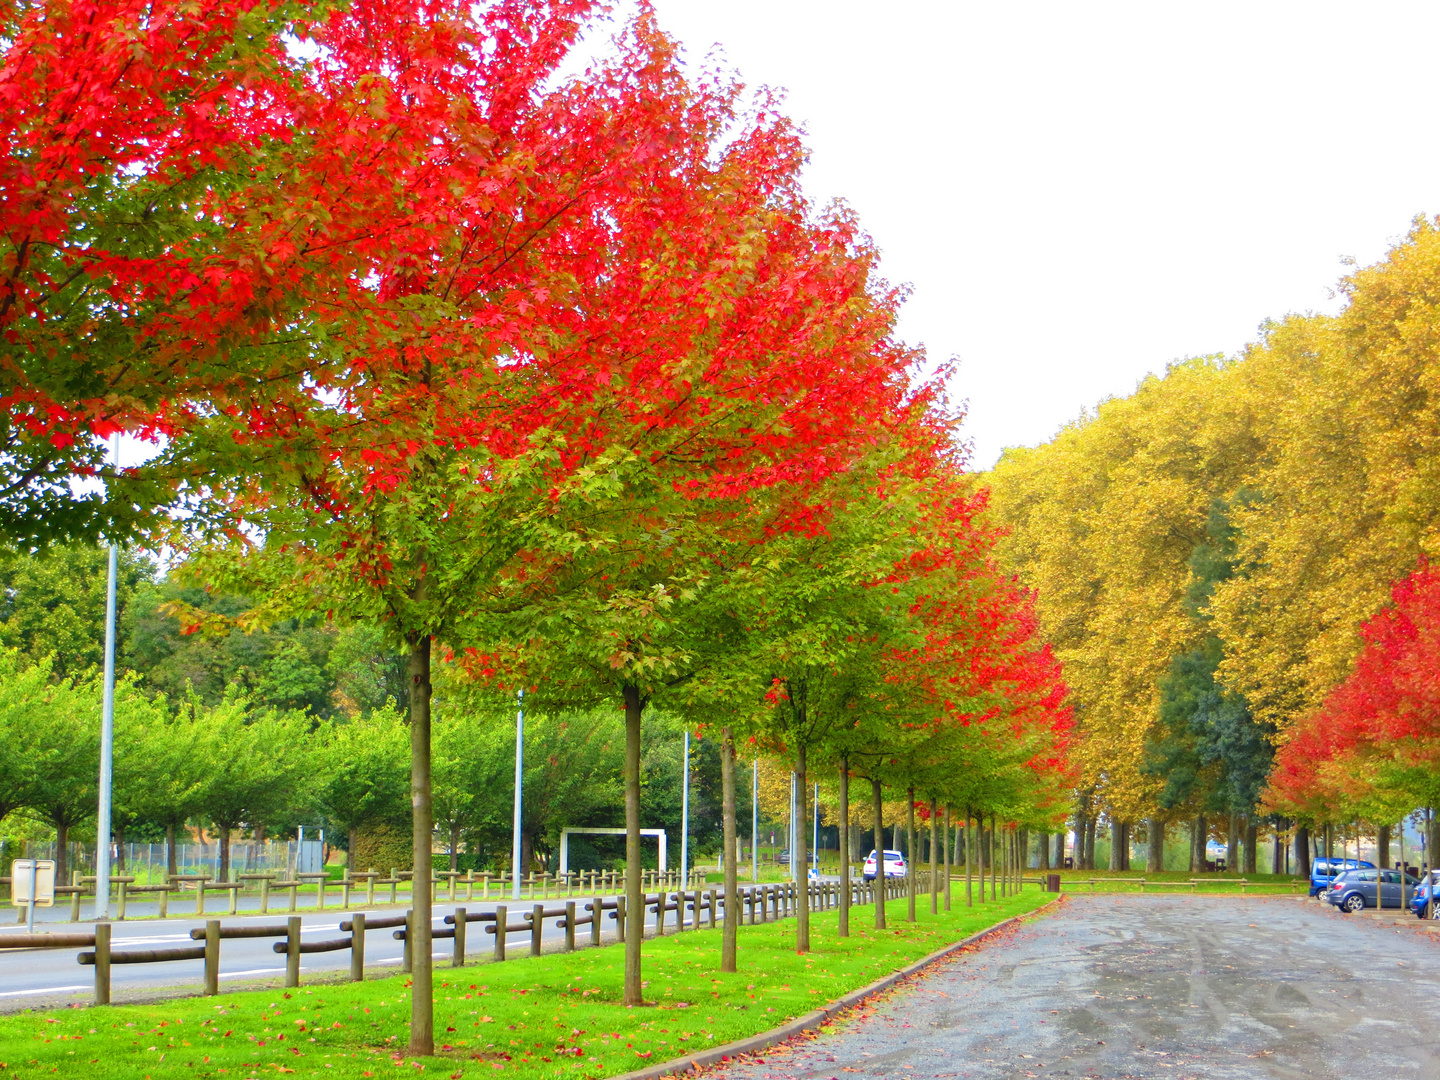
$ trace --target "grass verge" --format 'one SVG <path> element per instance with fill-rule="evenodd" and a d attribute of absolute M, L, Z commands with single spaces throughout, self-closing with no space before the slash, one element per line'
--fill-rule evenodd
<path fill-rule="evenodd" d="M 890 928 L 874 930 L 872 906 L 852 910 L 852 937 L 838 938 L 835 912 L 812 915 L 812 952 L 794 952 L 794 919 L 740 929 L 740 972 L 729 976 L 718 972 L 720 931 L 693 931 L 645 943 L 646 996 L 655 1008 L 620 1006 L 624 950 L 611 947 L 436 971 L 436 1059 L 406 1057 L 410 981 L 400 976 L 365 983 L 247 992 L 145 1005 L 100 1007 L 17 1014 L 0 1018 L 0 1078 L 54 1076 L 154 1080 L 177 1077 L 259 1078 L 283 1074 L 344 1078 L 393 1075 L 396 1065 L 454 1078 L 492 1076 L 530 1080 L 611 1076 L 768 1030 L 1005 918 L 1033 910 L 1054 897 L 1029 886 L 1021 895 L 931 916 L 926 902 L 917 924 L 903 922 L 904 901 L 887 904 Z"/>

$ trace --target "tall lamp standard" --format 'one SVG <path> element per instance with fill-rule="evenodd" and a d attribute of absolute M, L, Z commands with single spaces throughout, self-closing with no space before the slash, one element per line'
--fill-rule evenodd
<path fill-rule="evenodd" d="M 512 900 L 521 900 L 522 818 L 523 767 L 524 727 L 523 688 L 518 691 L 517 704 L 515 767 L 514 790 L 512 851 Z"/>
<path fill-rule="evenodd" d="M 689 881 L 688 846 L 688 824 L 690 773 L 690 734 L 688 730 L 684 732 L 683 755 L 682 810 L 680 868 L 680 888 L 683 894 L 688 888 Z M 684 900 L 682 895 L 678 918 L 682 929 L 685 921 L 684 910 Z"/>
<path fill-rule="evenodd" d="M 752 882 L 758 883 L 758 757 L 752 761 Z"/>
<path fill-rule="evenodd" d="M 97 825 L 96 902 L 95 919 L 99 921 L 109 919 L 110 845 L 112 806 L 115 649 L 118 561 L 118 545 L 112 540 L 109 549 L 100 752 Z M 114 469 L 119 472 L 119 432 L 111 435 L 111 450 Z"/>

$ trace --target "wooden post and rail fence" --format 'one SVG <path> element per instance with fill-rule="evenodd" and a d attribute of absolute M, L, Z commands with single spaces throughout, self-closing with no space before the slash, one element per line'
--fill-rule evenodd
<path fill-rule="evenodd" d="M 112 923 L 97 923 L 92 933 L 46 932 L 0 936 L 0 949 L 79 949 L 77 963 L 94 968 L 94 1003 L 107 1005 L 111 999 L 111 974 L 113 966 L 202 960 L 202 995 L 218 995 L 221 941 L 274 937 L 273 951 L 286 957 L 285 987 L 300 985 L 300 957 L 305 954 L 350 950 L 350 980 L 363 981 L 366 932 L 393 928 L 393 937 L 405 943 L 402 971 L 412 969 L 409 945 L 415 912 L 375 917 L 359 911 L 337 925 L 343 936 L 319 941 L 302 941 L 300 916 L 291 914 L 283 923 L 225 926 L 216 918 L 189 932 L 196 946 L 119 950 L 112 949 Z M 493 938 L 490 951 L 495 961 L 505 961 L 510 936 L 523 933 L 528 939 L 527 955 L 541 955 L 544 920 L 551 919 L 564 931 L 563 951 L 577 948 L 577 929 L 589 927 L 589 945 L 602 946 L 602 922 L 615 922 L 615 942 L 624 942 L 627 931 L 626 900 L 623 894 L 610 899 L 596 894 L 587 900 L 567 899 L 561 907 L 538 903 L 512 917 L 508 905 L 500 904 L 492 912 L 469 912 L 462 906 L 431 931 L 432 940 L 453 939 L 453 967 L 466 963 L 468 924 L 477 923 Z M 738 895 L 740 924 L 757 925 L 795 916 L 801 902 L 817 913 L 839 907 L 842 886 L 838 881 L 742 885 Z M 654 936 L 666 934 L 667 913 L 676 912 L 673 933 L 718 926 L 723 917 L 724 895 L 718 888 L 647 892 L 644 910 L 656 917 Z M 900 900 L 910 893 L 906 879 L 851 882 L 851 902 L 855 907 L 876 903 L 877 890 L 883 889 L 887 900 Z M 930 888 L 927 871 L 916 874 L 916 891 Z"/>
<path fill-rule="evenodd" d="M 176 874 L 157 884 L 137 884 L 135 876 L 119 875 L 110 877 L 117 921 L 128 918 L 128 901 L 154 896 L 158 901 L 158 918 L 168 918 L 171 896 L 194 892 L 194 916 L 206 915 L 207 894 L 226 893 L 228 914 L 238 914 L 240 893 L 259 894 L 258 914 L 270 914 L 275 895 L 285 895 L 285 912 L 300 911 L 299 893 L 307 889 L 316 901 L 309 910 L 326 910 L 327 889 L 339 889 L 339 909 L 356 908 L 362 889 L 366 908 L 377 906 L 377 886 L 388 889 L 388 900 L 379 900 L 392 906 L 401 902 L 397 891 L 412 880 L 412 872 L 390 869 L 388 877 L 372 868 L 364 871 L 348 871 L 338 879 L 321 872 L 298 873 L 286 879 L 276 872 L 232 873 L 233 881 L 217 881 L 207 874 Z M 529 873 L 522 879 L 522 893 L 532 899 L 588 895 L 625 889 L 625 873 L 611 870 L 572 871 L 567 874 Z M 506 873 L 445 870 L 432 874 L 436 900 L 460 901 L 463 888 L 465 901 L 501 899 L 513 879 Z M 55 895 L 70 897 L 70 922 L 81 922 L 81 897 L 94 896 L 96 878 L 73 871 L 70 885 L 56 885 Z M 647 870 L 642 874 L 646 889 L 680 888 L 679 872 Z M 703 884 L 704 871 L 695 870 L 690 873 L 689 888 Z M 11 877 L 0 877 L 0 884 L 9 892 L 12 887 Z"/>

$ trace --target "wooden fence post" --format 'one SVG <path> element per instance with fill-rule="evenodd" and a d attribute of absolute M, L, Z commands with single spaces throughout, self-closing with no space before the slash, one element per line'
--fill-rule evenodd
<path fill-rule="evenodd" d="M 457 908 L 453 916 L 455 931 L 452 966 L 457 967 L 463 966 L 465 961 L 467 917 L 465 908 Z"/>
<path fill-rule="evenodd" d="M 169 884 L 168 881 L 164 883 L 166 887 L 159 892 L 159 918 L 164 919 L 168 919 L 168 904 Z"/>
<path fill-rule="evenodd" d="M 299 987 L 301 926 L 301 918 L 297 916 L 290 916 L 287 920 L 286 976 L 285 987 L 290 988 Z"/>
<path fill-rule="evenodd" d="M 572 900 L 566 902 L 565 929 L 565 943 L 564 948 L 566 952 L 573 952 L 575 948 L 575 935 L 576 903 Z"/>
<path fill-rule="evenodd" d="M 351 982 L 359 982 L 364 980 L 365 941 L 365 913 L 352 914 L 351 953 Z"/>
<path fill-rule="evenodd" d="M 218 994 L 218 985 L 220 950 L 220 920 L 207 920 L 205 927 L 204 986 L 204 996 L 214 996 Z"/>
<path fill-rule="evenodd" d="M 102 922 L 95 925 L 95 946 L 94 1001 L 96 1005 L 106 1005 L 110 1003 L 110 950 L 112 925 Z"/>
<path fill-rule="evenodd" d="M 601 944 L 601 922 L 603 915 L 603 902 L 601 896 L 595 896 L 592 900 L 591 943 L 593 947 Z"/>
<path fill-rule="evenodd" d="M 626 939 L 626 911 L 627 897 L 624 895 L 618 895 L 616 902 L 617 940 L 623 943 Z"/>
<path fill-rule="evenodd" d="M 531 927 L 531 945 L 530 952 L 532 956 L 540 956 L 542 949 L 543 915 L 544 909 L 543 904 L 537 904 L 532 906 Z"/>
<path fill-rule="evenodd" d="M 504 961 L 506 957 L 506 935 L 508 920 L 508 909 L 506 905 L 498 905 L 495 910 L 495 932 L 494 961 Z"/>

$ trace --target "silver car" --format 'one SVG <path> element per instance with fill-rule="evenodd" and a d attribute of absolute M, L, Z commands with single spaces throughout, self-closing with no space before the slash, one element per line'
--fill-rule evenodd
<path fill-rule="evenodd" d="M 1407 874 L 1404 879 L 1407 886 L 1403 901 L 1401 893 L 1402 876 L 1399 870 L 1379 869 L 1351 869 L 1343 872 L 1335 877 L 1325 895 L 1328 901 L 1346 912 L 1357 912 L 1364 908 L 1377 906 L 1377 887 L 1380 893 L 1381 907 L 1400 911 L 1421 883 Z"/>

